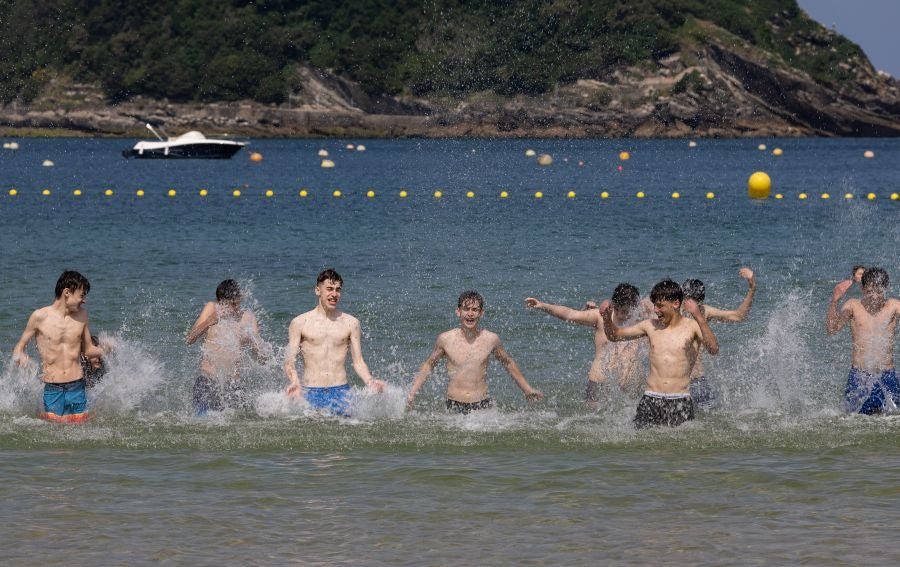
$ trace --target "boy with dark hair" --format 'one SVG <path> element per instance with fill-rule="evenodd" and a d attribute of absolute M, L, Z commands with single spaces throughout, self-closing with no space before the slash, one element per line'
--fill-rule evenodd
<path fill-rule="evenodd" d="M 595 355 L 588 373 L 588 379 L 585 394 L 585 402 L 593 409 L 597 408 L 600 387 L 610 375 L 617 377 L 620 388 L 626 388 L 636 380 L 639 369 L 638 358 L 638 343 L 626 343 L 616 344 L 609 341 L 604 332 L 602 315 L 595 309 L 578 310 L 565 306 L 541 302 L 536 298 L 530 297 L 525 299 L 526 308 L 541 310 L 559 319 L 594 328 Z M 623 283 L 616 286 L 611 299 L 614 321 L 621 326 L 631 323 L 637 314 L 640 297 L 638 289 L 631 284 Z"/>
<path fill-rule="evenodd" d="M 739 276 L 747 281 L 748 290 L 742 302 L 736 309 L 730 310 L 722 309 L 705 304 L 705 286 L 703 282 L 697 279 L 686 280 L 682 285 L 682 290 L 685 297 L 696 301 L 708 321 L 741 322 L 745 320 L 750 311 L 756 291 L 756 282 L 754 273 L 750 268 L 744 267 L 739 270 Z M 704 410 L 709 410 L 714 408 L 718 400 L 719 395 L 717 390 L 706 377 L 701 352 L 692 371 L 690 390 L 692 399 L 697 407 Z"/>
<path fill-rule="evenodd" d="M 641 321 L 629 327 L 619 328 L 612 319 L 612 311 L 609 300 L 602 302 L 599 310 L 603 318 L 605 334 L 610 341 L 618 342 L 647 337 L 649 341 L 650 372 L 647 381 L 647 389 L 639 402 L 634 422 L 637 429 L 655 425 L 677 426 L 694 418 L 694 406 L 689 391 L 691 370 L 699 354 L 701 345 L 712 355 L 718 354 L 718 341 L 708 325 L 702 311 L 693 299 L 684 300 L 681 286 L 668 278 L 656 284 L 651 292 L 650 297 L 657 319 Z M 682 303 L 685 310 L 693 319 L 681 316 Z"/>
<path fill-rule="evenodd" d="M 283 368 L 289 382 L 287 394 L 292 397 L 298 397 L 303 393 L 306 400 L 313 408 L 325 410 L 340 415 L 347 415 L 350 389 L 345 364 L 349 349 L 353 368 L 365 385 L 380 393 L 386 385 L 383 381 L 373 378 L 362 355 L 360 322 L 354 317 L 337 309 L 342 293 L 342 277 L 331 268 L 318 273 L 314 290 L 319 302 L 313 309 L 294 318 L 289 325 L 289 339 Z M 304 369 L 302 387 L 296 366 L 297 354 L 302 355 Z"/>
<path fill-rule="evenodd" d="M 245 392 L 245 386 L 239 376 L 240 360 L 244 348 L 250 348 L 252 354 L 259 360 L 263 358 L 259 350 L 260 342 L 258 323 L 253 311 L 241 309 L 242 292 L 239 285 L 234 279 L 225 279 L 216 288 L 216 301 L 206 303 L 186 337 L 186 342 L 189 346 L 202 336 L 200 371 L 193 385 L 192 401 L 198 415 L 204 415 L 209 411 L 221 411 L 228 407 L 240 409 L 250 404 Z"/>
<path fill-rule="evenodd" d="M 41 378 L 44 383 L 42 418 L 54 421 L 78 422 L 88 418 L 85 384 L 81 362 L 82 355 L 94 359 L 100 359 L 112 348 L 108 345 L 94 346 L 89 329 L 87 310 L 83 308 L 90 285 L 87 279 L 76 271 L 64 271 L 56 283 L 54 303 L 33 312 L 20 339 L 13 349 L 13 360 L 24 368 L 30 361 L 25 349 L 34 337 L 41 360 Z"/>
<path fill-rule="evenodd" d="M 865 270 L 861 278 L 862 299 L 849 298 L 838 311 L 837 304 L 853 284 L 853 280 L 845 280 L 836 284 L 826 318 L 826 329 L 829 334 L 835 334 L 849 322 L 852 342 L 852 363 L 845 390 L 845 411 L 852 413 L 879 414 L 889 410 L 895 410 L 900 401 L 900 386 L 895 372 L 893 358 L 895 334 L 900 308 L 900 300 L 886 297 L 889 281 L 887 272 L 881 268 L 873 267 Z"/>
<path fill-rule="evenodd" d="M 535 401 L 544 397 L 542 392 L 530 386 L 515 362 L 504 349 L 499 337 L 494 333 L 478 327 L 484 313 L 484 302 L 481 295 L 473 291 L 467 291 L 459 296 L 456 312 L 461 326 L 438 335 L 433 351 L 420 367 L 407 397 L 407 407 L 411 409 L 417 393 L 441 358 L 446 357 L 449 377 L 446 406 L 448 411 L 465 415 L 475 410 L 489 408 L 493 406 L 488 390 L 487 369 L 491 354 L 503 364 L 528 401 Z"/>

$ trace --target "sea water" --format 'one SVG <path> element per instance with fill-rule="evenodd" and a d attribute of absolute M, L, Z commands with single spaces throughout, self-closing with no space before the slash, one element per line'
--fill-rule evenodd
<path fill-rule="evenodd" d="M 75 564 L 238 564 L 381 565 L 653 563 L 748 564 L 893 562 L 900 479 L 900 416 L 867 417 L 842 413 L 842 392 L 851 359 L 848 333 L 827 337 L 823 319 L 833 288 L 857 264 L 882 266 L 897 280 L 900 204 L 888 198 L 900 188 L 900 143 L 893 140 L 702 140 L 692 149 L 686 141 L 526 140 L 365 141 L 365 153 L 344 148 L 360 140 L 266 140 L 251 143 L 264 160 L 251 163 L 245 150 L 230 161 L 125 161 L 119 152 L 134 141 L 22 139 L 20 150 L 0 152 L 0 349 L 7 353 L 0 368 L 0 537 L 4 563 L 34 565 L 63 560 Z M 722 349 L 717 357 L 705 356 L 706 373 L 722 390 L 721 408 L 677 429 L 633 430 L 635 394 L 616 391 L 596 412 L 585 409 L 582 396 L 593 351 L 592 331 L 523 308 L 525 296 L 576 307 L 608 297 L 619 282 L 631 282 L 645 295 L 659 279 L 703 279 L 711 306 L 736 308 L 747 291 L 738 268 L 752 267 L 760 286 L 750 316 L 741 324 L 713 323 Z M 55 280 L 64 269 L 77 269 L 90 279 L 90 329 L 117 341 L 105 379 L 88 394 L 95 419 L 79 427 L 36 420 L 41 389 L 36 366 L 20 369 L 7 360 L 32 310 L 52 302 Z M 290 318 L 315 306 L 315 275 L 327 266 L 344 276 L 342 307 L 362 322 L 364 356 L 374 375 L 390 383 L 387 393 L 375 396 L 356 387 L 353 418 L 324 416 L 285 396 L 282 357 Z M 456 326 L 455 297 L 474 288 L 487 299 L 483 326 L 498 333 L 532 385 L 545 391 L 544 401 L 530 406 L 496 361 L 488 369 L 495 409 L 462 416 L 445 414 L 446 369 L 439 364 L 410 412 L 405 411 L 405 392 L 438 333 Z M 239 279 L 258 318 L 270 357 L 242 365 L 252 409 L 195 416 L 190 401 L 200 351 L 183 338 L 221 279 Z M 748 201 L 745 181 L 754 170 L 768 172 L 782 200 Z M 553 154 L 554 165 L 540 168 L 524 150 Z M 328 149 L 337 167 L 320 168 L 320 148 Z M 780 158 L 756 149 L 759 142 L 785 150 Z"/>

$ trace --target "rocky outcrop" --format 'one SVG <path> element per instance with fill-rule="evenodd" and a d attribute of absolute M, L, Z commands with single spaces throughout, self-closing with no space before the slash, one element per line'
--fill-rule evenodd
<path fill-rule="evenodd" d="M 373 97 L 357 84 L 325 71 L 298 66 L 294 80 L 297 87 L 287 103 L 275 106 L 243 101 L 181 104 L 140 99 L 108 105 L 95 86 L 73 84 L 63 76 L 49 83 L 45 93 L 30 105 L 11 104 L 0 110 L 0 126 L 15 128 L 52 128 L 96 134 L 145 136 L 144 122 L 164 125 L 172 134 L 194 129 L 210 133 L 230 133 L 260 137 L 361 136 L 384 137 L 663 137 L 818 136 L 900 136 L 900 82 L 875 72 L 867 61 L 855 65 L 855 79 L 851 84 L 833 85 L 816 83 L 809 75 L 772 59 L 772 55 L 722 33 L 710 33 L 704 41 L 656 63 L 655 68 L 621 68 L 598 79 L 581 79 L 540 96 L 503 98 L 493 93 L 475 93 L 462 98 Z"/>

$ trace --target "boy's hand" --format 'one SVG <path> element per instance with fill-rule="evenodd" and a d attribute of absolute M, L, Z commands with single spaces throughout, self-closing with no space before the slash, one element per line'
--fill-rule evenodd
<path fill-rule="evenodd" d="M 739 271 L 739 276 L 747 280 L 748 284 L 752 289 L 756 285 L 754 272 L 748 267 L 742 267 Z"/>
<path fill-rule="evenodd" d="M 696 319 L 700 313 L 699 304 L 694 300 L 689 298 L 684 300 L 683 307 L 685 311 L 691 315 Z"/>
<path fill-rule="evenodd" d="M 368 382 L 365 387 L 373 389 L 376 393 L 382 393 L 387 385 L 384 381 L 376 379 L 372 379 L 369 383 Z"/>
<path fill-rule="evenodd" d="M 836 302 L 847 293 L 848 290 L 852 287 L 853 283 L 853 279 L 849 279 L 840 282 L 835 286 L 832 299 L 833 302 Z"/>
<path fill-rule="evenodd" d="M 526 308 L 539 309 L 542 304 L 537 298 L 529 297 L 525 299 L 525 304 Z"/>
<path fill-rule="evenodd" d="M 610 309 L 611 303 L 609 299 L 605 300 L 599 305 L 598 310 L 601 315 L 605 314 Z"/>
<path fill-rule="evenodd" d="M 25 368 L 31 364 L 31 359 L 27 354 L 23 352 L 23 353 L 17 355 L 13 355 L 12 359 L 20 368 Z"/>
<path fill-rule="evenodd" d="M 544 395 L 542 391 L 532 388 L 532 390 L 525 394 L 526 401 L 533 403 L 538 401 L 542 399 Z"/>

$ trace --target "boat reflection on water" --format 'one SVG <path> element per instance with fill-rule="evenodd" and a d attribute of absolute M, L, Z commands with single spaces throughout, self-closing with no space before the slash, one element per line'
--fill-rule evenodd
<path fill-rule="evenodd" d="M 147 123 L 146 127 L 157 136 L 158 141 L 139 141 L 132 148 L 123 150 L 122 154 L 126 158 L 159 159 L 229 159 L 249 142 L 224 137 L 214 138 L 208 138 L 199 131 L 190 131 L 180 136 L 165 139 L 158 134 L 151 125 Z"/>

